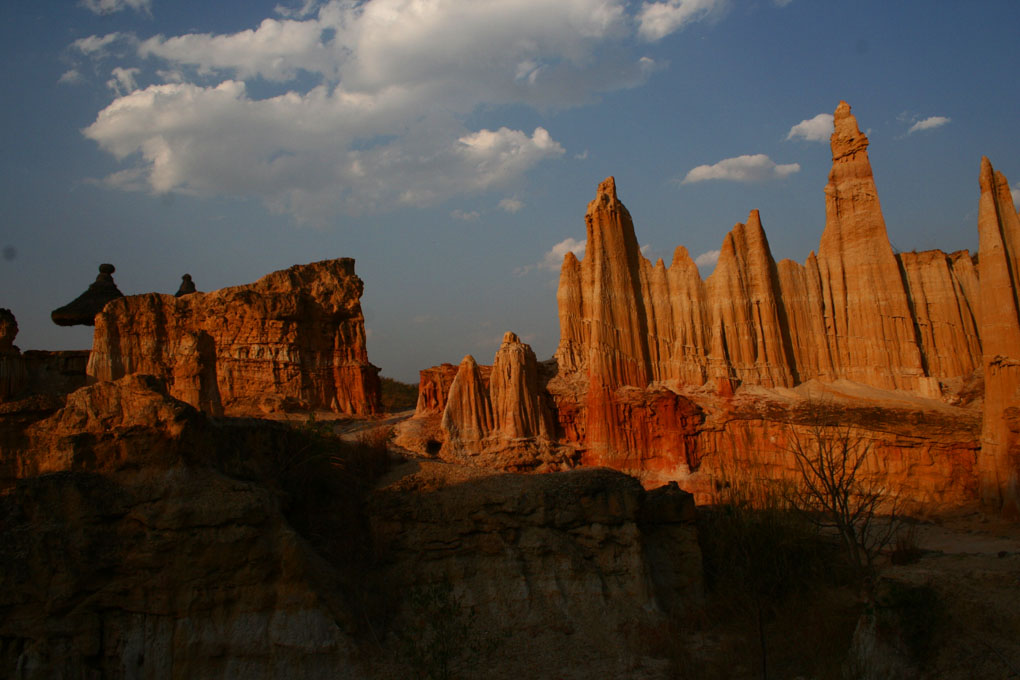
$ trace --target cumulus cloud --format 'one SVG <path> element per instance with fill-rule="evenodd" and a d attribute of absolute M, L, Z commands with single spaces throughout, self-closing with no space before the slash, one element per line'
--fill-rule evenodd
<path fill-rule="evenodd" d="M 80 5 L 95 13 L 100 15 L 113 13 L 128 9 L 132 9 L 138 11 L 151 14 L 151 0 L 81 0 Z"/>
<path fill-rule="evenodd" d="M 451 212 L 451 217 L 458 220 L 465 221 L 474 221 L 480 218 L 481 214 L 477 211 L 465 211 L 458 209 Z"/>
<path fill-rule="evenodd" d="M 80 72 L 76 69 L 70 69 L 65 71 L 58 80 L 58 83 L 63 84 L 78 84 L 84 81 L 84 80 Z"/>
<path fill-rule="evenodd" d="M 149 191 L 262 196 L 272 210 L 290 212 L 300 220 L 326 221 L 338 213 L 356 213 L 392 205 L 437 202 L 468 191 L 489 190 L 515 181 L 537 164 L 566 152 L 546 129 L 468 129 L 463 122 L 480 106 L 521 105 L 543 110 L 581 105 L 604 92 L 640 85 L 657 66 L 650 58 L 630 56 L 627 37 L 634 30 L 624 0 L 514 0 L 422 2 L 418 0 L 331 1 L 276 8 L 280 18 L 267 18 L 252 29 L 221 35 L 198 33 L 136 40 L 138 63 L 123 64 L 116 97 L 84 131 L 87 137 L 141 174 Z M 78 40 L 73 47 L 88 56 L 102 56 L 119 34 Z M 246 83 L 257 78 L 279 83 L 285 94 L 254 96 Z M 107 177 L 109 185 L 137 188 L 137 172 Z M 137 90 L 126 78 L 156 83 Z"/>
<path fill-rule="evenodd" d="M 695 264 L 699 267 L 714 267 L 717 263 L 721 253 L 721 250 L 710 250 L 698 255 L 695 259 Z"/>
<path fill-rule="evenodd" d="M 129 37 L 124 34 L 115 32 L 101 36 L 95 35 L 75 40 L 71 45 L 71 48 L 87 56 L 96 57 L 104 56 L 107 52 L 109 47 L 116 42 Z"/>
<path fill-rule="evenodd" d="M 559 271 L 562 266 L 563 260 L 567 253 L 571 252 L 579 258 L 583 258 L 586 247 L 586 241 L 581 241 L 568 237 L 550 248 L 544 255 L 542 260 L 538 263 L 518 268 L 515 272 L 519 275 L 524 275 L 534 270 Z"/>
<path fill-rule="evenodd" d="M 276 5 L 274 11 L 281 16 L 290 17 L 303 18 L 312 14 L 319 4 L 318 0 L 305 0 L 303 4 L 299 7 L 288 7 L 281 5 Z"/>
<path fill-rule="evenodd" d="M 126 94 L 138 89 L 136 75 L 140 72 L 140 68 L 126 68 L 116 67 L 111 72 L 112 78 L 107 81 L 107 86 L 119 95 Z"/>
<path fill-rule="evenodd" d="M 942 116 L 933 116 L 917 121 L 908 129 L 907 134 L 911 134 L 915 132 L 937 128 L 948 124 L 951 120 L 950 118 Z"/>
<path fill-rule="evenodd" d="M 498 207 L 502 210 L 508 213 L 514 214 L 520 211 L 526 205 L 516 197 L 511 198 L 505 198 L 499 201 Z"/>
<path fill-rule="evenodd" d="M 701 165 L 690 170 L 681 182 L 685 184 L 709 180 L 724 180 L 746 182 L 755 182 L 782 178 L 799 171 L 801 166 L 797 163 L 778 165 L 765 154 L 755 154 L 726 159 L 712 165 Z"/>
<path fill-rule="evenodd" d="M 649 42 L 657 41 L 679 30 L 692 22 L 719 17 L 727 8 L 729 0 L 667 0 L 663 2 L 644 2 L 637 16 L 639 36 Z"/>
<path fill-rule="evenodd" d="M 1020 183 L 1016 183 L 1011 190 L 1011 193 L 1015 207 L 1020 208 Z"/>
<path fill-rule="evenodd" d="M 797 138 L 803 139 L 808 141 L 827 142 L 832 134 L 834 129 L 833 124 L 834 118 L 833 114 L 821 113 L 809 119 L 806 119 L 791 127 L 786 139 L 789 140 Z"/>

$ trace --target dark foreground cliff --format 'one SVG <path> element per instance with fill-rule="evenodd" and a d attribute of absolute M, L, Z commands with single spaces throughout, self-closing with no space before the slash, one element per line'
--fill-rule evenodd
<path fill-rule="evenodd" d="M 577 677 L 622 663 L 626 655 L 612 641 L 627 626 L 654 626 L 697 605 L 701 597 L 701 572 L 692 498 L 674 487 L 647 493 L 634 479 L 606 469 L 546 476 L 500 475 L 411 462 L 392 469 L 385 449 L 368 443 L 343 443 L 315 422 L 295 426 L 251 419 L 213 419 L 167 394 L 161 382 L 146 376 L 131 376 L 77 390 L 58 411 L 30 410 L 13 419 L 9 408 L 0 459 L 6 472 L 0 504 L 0 676 L 15 678 L 319 678 L 412 677 L 431 663 L 439 643 L 434 631 L 460 632 L 450 661 L 462 665 L 485 658 L 500 672 L 476 677 L 553 677 L 565 662 L 579 670 L 562 676 Z"/>

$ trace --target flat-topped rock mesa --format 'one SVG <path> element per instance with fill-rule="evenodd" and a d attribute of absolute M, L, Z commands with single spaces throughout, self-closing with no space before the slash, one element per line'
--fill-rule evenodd
<path fill-rule="evenodd" d="M 379 370 L 368 361 L 361 301 L 363 282 L 354 272 L 354 259 L 344 258 L 296 266 L 266 275 L 254 283 L 206 293 L 196 292 L 179 296 L 153 293 L 123 297 L 109 302 L 95 318 L 95 335 L 87 370 L 91 380 L 112 381 L 129 374 L 150 374 L 166 381 L 170 395 L 211 414 L 249 414 L 285 410 L 322 410 L 361 415 L 379 411 Z"/>
<path fill-rule="evenodd" d="M 651 480 L 686 479 L 693 490 L 727 466 L 765 465 L 762 475 L 776 477 L 796 472 L 787 450 L 790 433 L 810 424 L 804 410 L 817 398 L 838 403 L 860 436 L 886 459 L 885 475 L 919 503 L 961 505 L 982 498 L 993 505 L 1017 496 L 1016 460 L 1020 459 L 1020 307 L 1017 292 L 1020 228 L 1006 178 L 982 161 L 979 253 L 930 251 L 895 254 L 889 241 L 867 152 L 868 141 L 844 101 L 837 107 L 831 144 L 833 164 L 826 190 L 826 224 L 818 250 L 803 263 L 774 260 L 758 210 L 725 237 L 714 273 L 703 280 L 686 247 L 678 247 L 669 265 L 642 257 L 630 214 L 619 199 L 613 177 L 601 183 L 586 212 L 587 246 L 582 260 L 568 252 L 563 262 L 557 295 L 561 336 L 553 365 L 540 372 L 536 402 L 548 409 L 550 441 L 573 449 L 582 464 L 607 465 Z M 496 425 L 479 417 L 479 403 L 451 398 L 442 413 L 443 424 L 471 421 L 470 428 L 443 427 L 441 455 L 486 450 L 474 434 Z M 760 450 L 767 463 L 742 460 L 747 448 Z M 462 364 L 457 376 L 470 386 L 470 368 Z M 982 376 L 988 386 L 981 415 Z M 478 385 L 466 393 L 485 395 Z"/>

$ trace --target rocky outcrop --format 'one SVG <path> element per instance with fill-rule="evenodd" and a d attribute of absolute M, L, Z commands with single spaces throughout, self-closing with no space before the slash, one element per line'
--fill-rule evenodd
<path fill-rule="evenodd" d="M 89 351 L 49 351 L 29 350 L 23 353 L 13 343 L 18 331 L 16 320 L 11 310 L 0 308 L 0 403 L 9 402 L 40 395 L 59 397 L 84 386 L 86 382 L 85 370 Z"/>
<path fill-rule="evenodd" d="M 54 323 L 61 326 L 84 325 L 94 326 L 94 318 L 109 301 L 123 297 L 121 292 L 114 282 L 112 275 L 115 271 L 115 267 L 111 264 L 101 264 L 99 268 L 99 273 L 94 281 L 83 294 L 71 302 L 51 312 L 51 318 Z"/>
<path fill-rule="evenodd" d="M 98 316 L 88 373 L 95 380 L 108 381 L 130 374 L 151 374 L 167 382 L 170 394 L 208 413 L 240 414 L 299 409 L 322 409 L 351 414 L 368 414 L 379 410 L 378 369 L 368 362 L 363 319 L 360 305 L 363 283 L 354 273 L 354 260 L 346 258 L 291 267 L 265 276 L 253 284 L 178 297 L 153 293 L 126 297 L 108 304 Z"/>
<path fill-rule="evenodd" d="M 0 505 L 0 668 L 11 678 L 164 677 L 168 671 L 191 678 L 381 678 L 422 676 L 427 662 L 408 652 L 408 646 L 428 644 L 426 630 L 457 631 L 455 661 L 485 666 L 465 677 L 512 678 L 526 671 L 552 677 L 564 663 L 597 675 L 638 642 L 618 639 L 622 625 L 662 627 L 700 602 L 701 566 L 692 497 L 674 486 L 647 492 L 633 479 L 605 469 L 554 475 L 503 475 L 430 461 L 404 464 L 381 481 L 339 441 L 280 423 L 254 419 L 212 419 L 167 393 L 162 380 L 133 375 L 79 389 L 58 412 L 27 426 L 19 442 L 0 445 L 0 467 L 18 472 L 3 479 Z"/>
<path fill-rule="evenodd" d="M 702 578 L 693 499 L 675 486 L 645 492 L 634 479 L 610 470 L 581 470 L 541 475 L 483 475 L 435 488 L 425 484 L 431 468 L 443 464 L 426 462 L 419 472 L 377 492 L 371 503 L 372 533 L 379 538 L 385 559 L 385 581 L 406 595 L 398 604 L 398 619 L 420 620 L 423 628 L 434 626 L 436 617 L 415 594 L 423 591 L 448 601 L 443 611 L 455 610 L 472 617 L 457 639 L 467 650 L 484 647 L 484 639 L 509 641 L 496 647 L 485 677 L 558 677 L 564 668 L 599 667 L 599 674 L 627 677 L 631 669 L 617 668 L 618 659 L 604 647 L 603 630 L 631 630 L 663 621 L 663 612 L 681 617 L 700 600 Z M 520 631 L 530 631 L 524 648 L 518 647 Z"/>
<path fill-rule="evenodd" d="M 13 343 L 19 330 L 16 319 L 10 309 L 0 308 L 0 402 L 6 401 L 23 391 L 25 379 L 24 367 L 20 351 Z"/>
<path fill-rule="evenodd" d="M 471 355 L 465 356 L 451 379 L 452 365 L 446 364 L 422 371 L 417 409 L 414 416 L 397 427 L 395 443 L 416 452 L 437 455 L 446 460 L 487 466 L 503 470 L 556 470 L 572 467 L 574 451 L 557 445 L 555 441 L 556 428 L 550 398 L 544 386 L 548 378 L 540 375 L 540 367 L 531 348 L 512 332 L 507 332 L 491 366 L 480 366 Z M 446 394 L 439 395 L 445 383 L 449 385 Z"/>
<path fill-rule="evenodd" d="M 833 164 L 825 190 L 826 204 L 826 228 L 822 235 L 817 258 L 828 350 L 837 376 L 881 388 L 917 390 L 925 374 L 917 335 L 900 270 L 889 242 L 867 153 L 868 139 L 861 133 L 846 101 L 836 108 L 831 146 Z"/>
<path fill-rule="evenodd" d="M 1016 427 L 1016 414 L 1020 409 L 1020 278 L 1020 218 L 1014 210 L 1008 181 L 1002 173 L 995 171 L 987 158 L 983 158 L 980 171 L 979 236 L 979 273 L 981 286 L 979 324 L 985 375 L 985 405 L 982 438 L 981 489 L 983 498 L 988 504 L 1004 506 L 1010 514 L 1020 514 L 1020 428 Z"/>
<path fill-rule="evenodd" d="M 857 423 L 862 437 L 891 460 L 904 460 L 905 471 L 889 475 L 909 498 L 921 503 L 959 505 L 974 501 L 980 492 L 994 504 L 1016 493 L 1020 440 L 1013 415 L 1020 407 L 1017 349 L 1020 345 L 1017 250 L 1020 237 L 1006 179 L 983 163 L 979 258 L 965 251 L 894 252 L 888 238 L 867 151 L 868 143 L 845 101 L 835 111 L 831 171 L 826 189 L 826 224 L 818 250 L 803 263 L 774 260 L 758 211 L 726 234 L 714 272 L 703 280 L 686 248 L 678 247 L 669 266 L 642 257 L 630 214 L 619 199 L 614 178 L 603 180 L 586 212 L 587 245 L 583 259 L 565 255 L 557 295 L 561 336 L 554 366 L 545 371 L 535 394 L 548 400 L 554 439 L 574 449 L 583 464 L 612 466 L 656 483 L 669 479 L 720 481 L 720 467 L 703 461 L 723 458 L 733 465 L 744 453 L 718 440 L 719 423 L 760 421 L 755 437 L 722 425 L 725 434 L 776 458 L 762 472 L 793 471 L 784 433 L 798 425 L 791 413 L 819 407 L 810 395 L 818 390 L 854 395 L 842 403 L 849 419 L 865 403 L 876 404 L 875 424 Z M 909 412 L 912 430 L 890 439 L 878 424 Z M 971 442 L 983 388 L 986 405 L 980 454 Z M 770 412 L 751 417 L 734 405 L 749 398 Z M 483 439 L 463 440 L 463 453 L 484 449 Z M 458 447 L 459 435 L 450 429 L 443 439 L 448 450 Z M 926 437 L 940 442 L 937 451 L 920 444 Z M 456 419 L 457 406 L 447 404 L 445 417 Z M 956 433 L 943 431 L 945 422 L 961 426 Z"/>
<path fill-rule="evenodd" d="M 703 282 L 686 249 L 678 248 L 669 268 L 660 261 L 654 265 L 640 255 L 629 214 L 618 198 L 612 177 L 601 184 L 587 214 L 588 245 L 582 262 L 568 254 L 563 263 L 559 292 L 561 340 L 556 357 L 562 374 L 583 373 L 593 388 L 644 387 L 651 382 L 719 386 L 726 391 L 741 383 L 770 387 L 790 387 L 812 379 L 846 379 L 883 389 L 904 389 L 924 396 L 939 397 L 941 383 L 965 380 L 980 364 L 980 343 L 975 314 L 978 286 L 973 263 L 965 252 L 948 255 L 938 252 L 894 254 L 888 239 L 866 149 L 868 142 L 844 101 L 837 107 L 832 145 L 833 167 L 826 190 L 827 221 L 817 256 L 812 254 L 803 266 L 791 261 L 775 263 L 757 210 L 725 236 L 716 270 Z"/>

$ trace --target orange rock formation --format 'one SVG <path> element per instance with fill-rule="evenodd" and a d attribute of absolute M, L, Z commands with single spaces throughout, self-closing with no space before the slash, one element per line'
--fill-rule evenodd
<path fill-rule="evenodd" d="M 166 381 L 171 395 L 209 413 L 249 413 L 287 409 L 327 409 L 341 413 L 362 414 L 377 412 L 379 395 L 378 369 L 368 362 L 360 298 L 364 286 L 354 271 L 354 260 L 346 258 L 297 266 L 270 274 L 249 285 L 178 297 L 153 293 L 126 297 L 110 302 L 96 318 L 96 329 L 87 372 L 95 380 L 108 381 L 133 373 L 152 374 Z"/>
<path fill-rule="evenodd" d="M 699 468 L 702 481 L 745 458 L 747 452 L 720 443 L 718 432 L 745 440 L 751 431 L 764 439 L 742 443 L 778 458 L 762 468 L 765 475 L 792 471 L 783 439 L 799 427 L 818 392 L 812 385 L 851 385 L 824 390 L 825 397 L 853 415 L 856 432 L 891 461 L 884 473 L 917 502 L 965 504 L 981 494 L 989 504 L 1016 503 L 1020 452 L 1020 306 L 1017 295 L 1020 230 L 1005 178 L 984 161 L 981 174 L 980 257 L 939 251 L 894 253 L 889 241 L 867 152 L 868 141 L 844 101 L 835 111 L 831 171 L 826 189 L 826 224 L 818 251 L 803 263 L 774 260 L 757 210 L 725 236 L 716 270 L 703 281 L 686 248 L 678 247 L 668 268 L 661 260 L 653 264 L 641 255 L 630 214 L 618 198 L 613 177 L 602 182 L 586 212 L 587 246 L 582 261 L 568 253 L 564 260 L 557 294 L 561 334 L 555 368 L 539 381 L 532 401 L 517 394 L 514 403 L 548 405 L 552 437 L 575 448 L 584 463 L 611 466 L 663 482 L 670 470 L 696 487 Z M 492 426 L 476 410 L 496 406 L 494 387 L 489 400 L 451 396 L 443 415 L 446 450 L 476 451 L 479 439 L 464 439 L 459 432 L 489 432 Z M 979 391 L 982 371 L 987 385 L 980 448 L 976 446 L 974 389 Z M 912 422 L 910 430 L 891 437 L 888 422 L 896 417 Z M 483 394 L 462 363 L 462 390 Z M 754 421 L 761 426 L 729 425 Z M 471 427 L 454 426 L 465 418 Z"/>

